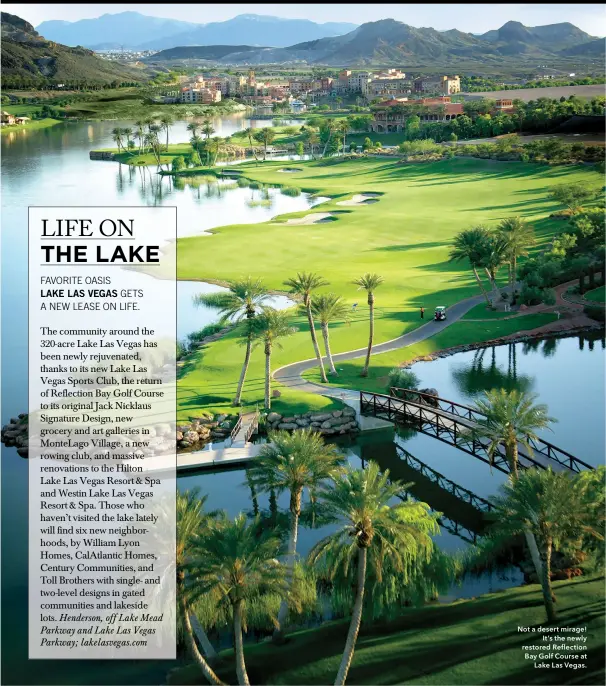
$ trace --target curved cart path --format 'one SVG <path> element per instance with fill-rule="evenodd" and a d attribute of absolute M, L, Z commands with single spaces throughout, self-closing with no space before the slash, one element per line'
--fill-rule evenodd
<path fill-rule="evenodd" d="M 459 320 L 471 309 L 485 300 L 482 294 L 459 302 L 447 309 L 447 320 L 438 322 L 432 319 L 416 329 L 397 338 L 373 346 L 372 355 L 388 352 L 400 349 L 427 339 Z M 358 400 L 359 392 L 349 389 L 334 387 L 323 384 L 312 382 L 301 377 L 303 373 L 318 366 L 316 357 L 287 365 L 276 370 L 273 375 L 274 379 L 284 385 L 301 391 L 339 398 L 349 404 Z M 368 348 L 364 348 L 332 355 L 335 363 L 365 357 Z"/>

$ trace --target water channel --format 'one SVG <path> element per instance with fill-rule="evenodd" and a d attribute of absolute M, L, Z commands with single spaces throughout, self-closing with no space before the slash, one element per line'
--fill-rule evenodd
<path fill-rule="evenodd" d="M 306 209 L 319 200 L 303 195 L 293 199 L 270 189 L 270 203 L 257 204 L 252 190 L 233 187 L 229 181 L 209 184 L 203 177 L 179 185 L 143 169 L 129 169 L 111 162 L 90 162 L 89 150 L 112 146 L 111 131 L 115 126 L 127 126 L 129 122 L 68 123 L 47 129 L 11 133 L 2 137 L 2 423 L 27 408 L 27 206 L 32 205 L 177 205 L 179 235 L 196 235 L 216 226 L 234 223 L 259 223 L 281 213 Z M 504 346 L 463 353 L 414 367 L 423 387 L 435 387 L 442 397 L 468 404 L 483 391 L 494 387 L 519 388 L 537 393 L 559 423 L 543 437 L 593 465 L 604 461 L 604 337 L 595 334 Z M 2 658 L 5 682 L 19 684 L 57 684 L 164 683 L 167 664 L 133 662 L 105 663 L 28 662 L 26 648 L 27 618 L 27 461 L 18 457 L 14 448 L 2 448 L 2 557 L 3 631 Z M 468 455 L 427 436 L 406 431 L 395 441 L 427 466 L 485 499 L 496 493 L 505 476 Z M 374 459 L 403 481 L 416 481 L 415 496 L 425 500 L 435 509 L 472 525 L 466 514 L 400 459 L 391 436 L 379 433 L 340 445 L 354 467 Z M 208 508 L 225 508 L 231 515 L 254 508 L 243 470 L 187 475 L 179 479 L 180 489 L 198 486 L 209 495 Z M 215 312 L 192 306 L 193 293 L 220 290 L 216 285 L 183 282 L 179 287 L 179 338 L 216 319 Z M 443 599 L 466 597 L 520 582 L 519 574 L 514 573 L 505 579 L 490 577 L 455 587 Z M 250 119 L 235 115 L 212 122 L 220 136 L 248 127 Z M 446 519 L 437 545 L 450 552 L 463 551 L 469 543 L 448 531 Z M 327 530 L 302 528 L 298 548 L 303 555 Z M 187 140 L 186 121 L 177 123 L 170 132 L 173 143 Z M 259 495 L 258 508 L 268 510 L 270 501 Z M 287 506 L 286 495 L 277 501 L 280 508 Z M 285 307 L 289 302 L 283 297 L 274 304 Z M 250 125 L 267 126 L 268 121 L 256 121 Z"/>

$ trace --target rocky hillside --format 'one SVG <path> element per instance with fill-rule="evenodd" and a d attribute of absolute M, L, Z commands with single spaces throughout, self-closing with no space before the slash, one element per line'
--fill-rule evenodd
<path fill-rule="evenodd" d="M 40 87 L 62 83 L 68 86 L 90 86 L 114 83 L 145 81 L 146 75 L 145 69 L 128 67 L 100 59 L 90 50 L 80 47 L 72 48 L 47 40 L 38 34 L 32 25 L 17 16 L 2 11 L 1 16 L 1 54 L 2 84 L 4 88 L 19 87 Z"/>

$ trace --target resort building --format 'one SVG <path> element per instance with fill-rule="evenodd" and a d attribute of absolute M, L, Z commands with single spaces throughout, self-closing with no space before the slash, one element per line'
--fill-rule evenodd
<path fill-rule="evenodd" d="M 422 122 L 447 122 L 464 114 L 463 103 L 452 103 L 450 97 L 439 97 L 437 98 L 425 98 L 416 100 L 398 99 L 393 99 L 377 104 L 374 109 L 373 119 L 370 123 L 370 129 L 375 133 L 397 132 L 404 131 L 407 119 L 416 114 Z"/>
<path fill-rule="evenodd" d="M 2 125 L 12 125 L 16 123 L 15 120 L 15 116 L 5 111 L 1 111 L 1 118 L 0 120 Z"/>
<path fill-rule="evenodd" d="M 204 88 L 185 87 L 181 89 L 180 98 L 180 102 L 185 103 L 211 104 L 221 102 L 221 90 L 215 87 L 211 88 L 202 87 Z"/>
<path fill-rule="evenodd" d="M 450 95 L 459 93 L 461 89 L 459 76 L 441 76 L 439 77 L 430 77 L 418 79 L 415 81 L 414 86 L 416 92 L 425 93 L 434 93 L 444 95 Z"/>

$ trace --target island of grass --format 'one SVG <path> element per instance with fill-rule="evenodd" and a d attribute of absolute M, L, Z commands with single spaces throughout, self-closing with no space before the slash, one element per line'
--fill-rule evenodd
<path fill-rule="evenodd" d="M 543 643 L 540 628 L 546 627 L 540 587 L 535 584 L 447 604 L 437 604 L 416 609 L 404 608 L 399 618 L 389 622 L 363 623 L 348 678 L 351 684 L 422 684 L 426 685 L 521 684 L 604 684 L 604 625 L 603 602 L 604 578 L 581 577 L 572 581 L 554 582 L 553 587 L 557 597 L 558 625 L 562 627 L 585 627 L 586 650 L 571 652 L 576 668 L 555 668 L 537 669 L 535 664 L 544 660 L 525 659 L 525 654 L 537 655 L 542 652 L 524 647 Z M 319 628 L 292 632 L 286 645 L 278 646 L 266 642 L 245 646 L 247 672 L 253 684 L 332 684 L 337 672 L 348 628 L 348 620 L 329 622 Z M 168 684 L 205 684 L 198 666 L 193 664 L 173 671 L 169 676 Z M 234 683 L 234 662 L 232 649 L 221 652 L 217 673 L 227 683 Z M 529 627 L 527 632 L 519 631 L 517 627 Z M 548 659 L 549 664 L 564 661 Z"/>
<path fill-rule="evenodd" d="M 320 274 L 331 284 L 320 291 L 340 293 L 350 304 L 359 303 L 349 321 L 331 325 L 330 332 L 333 354 L 365 347 L 368 336 L 368 309 L 365 295 L 351 281 L 365 272 L 376 272 L 386 280 L 376 293 L 375 343 L 398 337 L 422 324 L 418 310 L 422 305 L 429 314 L 437 304 L 447 306 L 480 293 L 469 266 L 448 261 L 449 245 L 457 232 L 478 224 L 495 225 L 505 217 L 520 216 L 534 227 L 537 240 L 533 253 L 545 248 L 555 234 L 566 230 L 565 224 L 548 216 L 559 207 L 548 195 L 555 184 L 581 182 L 597 189 L 601 178 L 587 167 L 548 167 L 521 163 L 458 159 L 422 165 L 402 165 L 390 160 L 362 158 L 350 160 L 326 160 L 297 163 L 296 183 L 302 190 L 330 198 L 311 210 L 278 217 L 265 224 L 225 226 L 213 230 L 212 235 L 178 240 L 178 278 L 223 283 L 249 276 L 262 277 L 269 290 L 285 291 L 284 281 L 302 270 Z M 180 420 L 195 417 L 204 409 L 227 410 L 234 395 L 242 364 L 241 332 L 237 327 L 222 339 L 202 347 L 191 355 L 180 378 L 178 408 Z M 419 346 L 373 358 L 368 382 L 377 391 L 390 368 L 419 354 L 464 343 L 483 341 L 521 331 L 529 331 L 554 320 L 552 314 L 536 314 L 486 322 L 462 321 Z M 306 319 L 293 310 L 290 323 L 298 329 L 272 356 L 272 369 L 314 357 Z M 282 395 L 271 405 L 284 415 L 334 404 L 332 399 L 277 386 Z M 263 406 L 264 355 L 261 349 L 253 353 L 242 400 L 246 406 Z M 250 181 L 274 185 L 284 184 L 283 161 L 259 164 L 249 163 L 237 167 Z M 358 361 L 352 360 L 350 374 L 340 371 L 335 383 L 362 389 Z M 313 212 L 331 213 L 335 219 L 329 223 L 288 225 L 284 220 L 303 217 Z M 344 208 L 336 203 L 361 195 L 374 193 L 378 202 Z"/>

